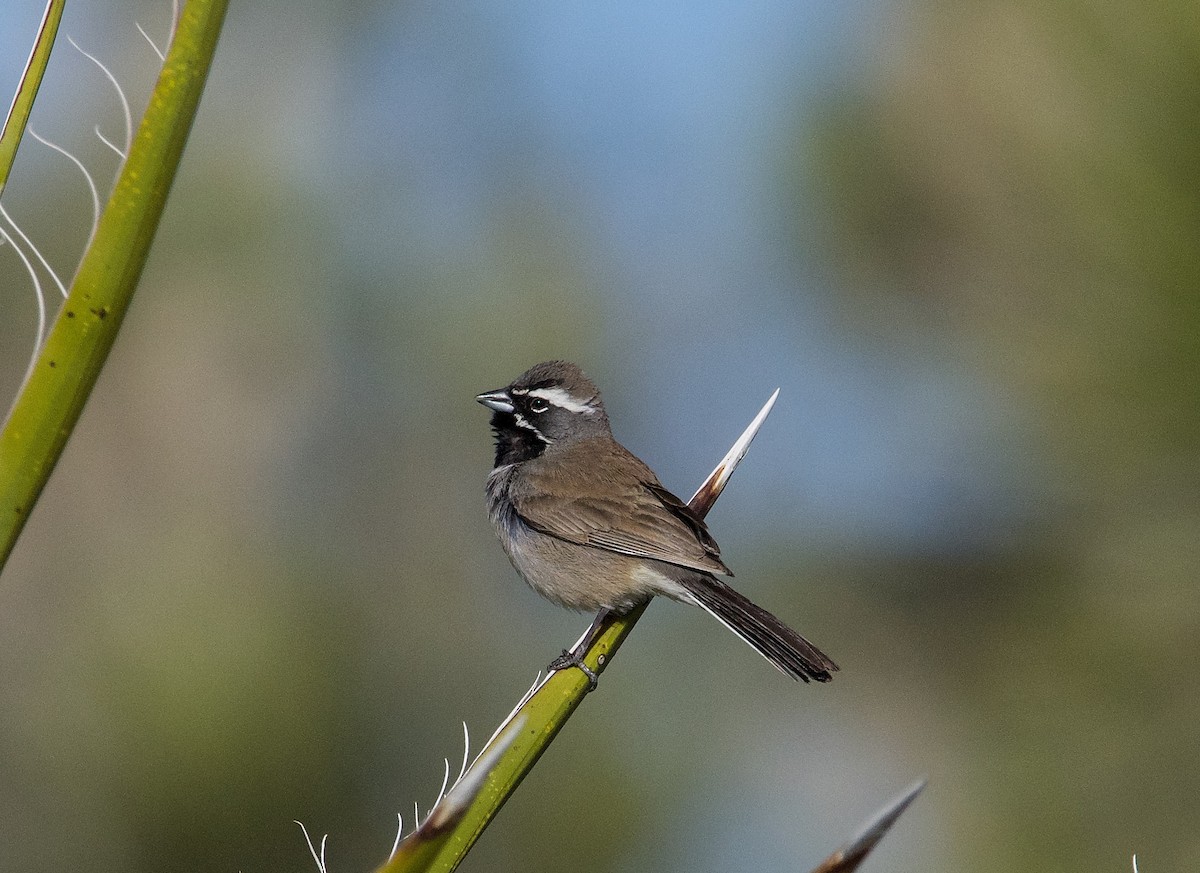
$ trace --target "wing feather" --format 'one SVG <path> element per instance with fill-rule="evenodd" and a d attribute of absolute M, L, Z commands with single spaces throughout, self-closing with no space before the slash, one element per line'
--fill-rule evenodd
<path fill-rule="evenodd" d="M 700 571 L 732 575 L 720 558 L 720 551 L 702 519 L 674 495 L 662 486 L 649 468 L 629 453 L 614 459 L 617 468 L 605 467 L 608 472 L 572 490 L 572 497 L 564 498 L 564 487 L 550 488 L 546 470 L 526 469 L 524 477 L 526 486 L 511 493 L 517 514 L 529 525 L 542 533 L 574 543 L 638 557 L 657 560 Z"/>

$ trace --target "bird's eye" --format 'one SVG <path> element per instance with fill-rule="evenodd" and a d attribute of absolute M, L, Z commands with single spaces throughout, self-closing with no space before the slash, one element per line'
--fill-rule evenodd
<path fill-rule="evenodd" d="M 548 409 L 550 404 L 544 399 L 535 397 L 530 400 L 529 405 L 530 411 L 534 413 L 543 413 Z"/>

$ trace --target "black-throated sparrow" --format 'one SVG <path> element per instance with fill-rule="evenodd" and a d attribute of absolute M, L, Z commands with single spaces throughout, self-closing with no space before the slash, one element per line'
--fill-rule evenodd
<path fill-rule="evenodd" d="M 598 389 L 575 365 L 561 360 L 536 364 L 507 387 L 478 395 L 477 401 L 491 409 L 496 448 L 495 463 L 486 485 L 488 513 L 503 547 L 517 571 L 534 590 L 554 602 L 571 609 L 626 611 L 657 594 L 701 607 L 732 630 L 781 671 L 799 680 L 829 681 L 837 667 L 831 659 L 781 621 L 716 578 L 715 574 L 731 575 L 702 519 L 661 484 L 653 471 L 614 439 Z M 558 660 L 551 666 L 582 665 L 576 660 Z"/>

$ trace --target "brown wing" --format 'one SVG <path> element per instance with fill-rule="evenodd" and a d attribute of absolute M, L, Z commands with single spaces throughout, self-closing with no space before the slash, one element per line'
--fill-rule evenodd
<path fill-rule="evenodd" d="M 579 446 L 591 452 L 586 469 L 595 473 L 583 478 L 571 472 L 580 468 L 561 457 L 548 470 L 546 465 L 530 464 L 523 471 L 522 486 L 510 492 L 520 518 L 540 532 L 571 542 L 634 556 L 658 560 L 701 571 L 732 575 L 720 559 L 720 551 L 701 518 L 659 483 L 656 476 L 641 461 L 612 441 L 605 445 Z"/>

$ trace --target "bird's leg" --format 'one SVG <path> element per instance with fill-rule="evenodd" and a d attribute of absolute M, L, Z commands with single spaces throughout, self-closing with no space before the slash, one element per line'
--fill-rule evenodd
<path fill-rule="evenodd" d="M 548 669 L 557 671 L 571 667 L 577 667 L 586 675 L 589 681 L 589 691 L 594 690 L 598 684 L 598 676 L 583 660 L 585 654 L 601 633 L 604 623 L 612 611 L 607 608 L 601 608 L 585 634 L 572 649 L 564 650 L 560 656 L 550 663 Z"/>
<path fill-rule="evenodd" d="M 588 679 L 589 683 L 588 692 L 596 689 L 598 685 L 598 675 L 584 662 L 582 652 L 564 649 L 561 655 L 551 662 L 547 669 L 554 671 L 562 670 L 571 667 L 576 667 L 582 671 Z"/>

